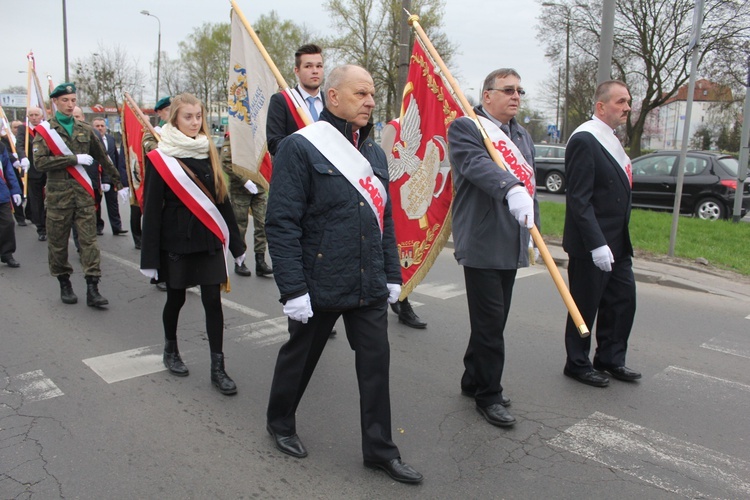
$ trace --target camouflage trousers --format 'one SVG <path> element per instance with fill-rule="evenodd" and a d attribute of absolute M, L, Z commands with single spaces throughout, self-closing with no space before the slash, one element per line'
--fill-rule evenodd
<path fill-rule="evenodd" d="M 72 274 L 74 268 L 69 264 L 68 253 L 69 240 L 72 227 L 76 225 L 80 247 L 80 259 L 84 276 L 101 276 L 100 263 L 101 259 L 96 237 L 96 214 L 94 205 L 85 207 L 56 209 L 48 207 L 46 224 L 48 248 L 48 260 L 50 272 L 55 277 L 65 274 Z"/>
<path fill-rule="evenodd" d="M 265 221 L 267 201 L 267 193 L 263 192 L 255 195 L 249 193 L 245 191 L 245 193 L 233 192 L 230 197 L 231 203 L 240 232 L 242 240 L 245 241 L 249 220 L 249 213 L 252 213 L 254 229 L 254 243 L 253 247 L 256 254 L 265 254 L 267 243 L 265 231 Z"/>

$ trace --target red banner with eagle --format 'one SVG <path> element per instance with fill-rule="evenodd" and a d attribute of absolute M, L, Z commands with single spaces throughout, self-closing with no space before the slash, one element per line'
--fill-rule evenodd
<path fill-rule="evenodd" d="M 382 146 L 387 155 L 390 180 L 389 191 L 391 201 L 403 283 L 401 299 L 405 298 L 425 276 L 449 238 L 451 231 L 451 208 L 453 197 L 453 187 L 446 136 L 448 127 L 452 121 L 464 114 L 460 106 L 452 96 L 440 77 L 435 71 L 435 65 L 418 40 L 414 44 L 399 120 L 391 121 L 385 128 L 382 135 Z"/>
<path fill-rule="evenodd" d="M 131 202 L 135 199 L 140 207 L 143 208 L 143 194 L 145 174 L 144 169 L 145 168 L 142 144 L 144 133 L 143 126 L 132 109 L 130 108 L 130 104 L 126 101 L 122 112 L 123 134 L 123 148 L 125 152 L 126 164 L 126 168 L 130 185 Z"/>

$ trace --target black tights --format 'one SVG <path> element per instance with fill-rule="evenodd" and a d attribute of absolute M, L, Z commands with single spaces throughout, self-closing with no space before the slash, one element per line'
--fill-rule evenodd
<path fill-rule="evenodd" d="M 201 297 L 206 317 L 206 327 L 211 353 L 223 353 L 223 312 L 221 302 L 220 285 L 201 285 Z M 186 300 L 186 289 L 175 289 L 167 286 L 167 298 L 163 312 L 163 321 L 166 340 L 176 341 L 178 320 L 180 311 Z"/>

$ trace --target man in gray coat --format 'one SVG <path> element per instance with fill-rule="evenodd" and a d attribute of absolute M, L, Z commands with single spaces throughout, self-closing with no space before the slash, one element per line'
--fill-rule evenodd
<path fill-rule="evenodd" d="M 460 117 L 448 129 L 448 138 L 455 190 L 455 196 L 452 209 L 455 258 L 464 269 L 471 333 L 464 359 L 465 370 L 461 382 L 461 393 L 475 399 L 477 409 L 490 424 L 503 427 L 514 425 L 515 419 L 506 409 L 511 400 L 504 395 L 501 380 L 505 358 L 504 329 L 509 311 L 517 268 L 529 266 L 529 230 L 538 220 L 533 161 L 534 149 L 530 135 L 515 119 L 524 91 L 520 84 L 520 77 L 514 69 L 499 69 L 489 74 L 483 84 L 481 105 L 474 110 L 510 169 L 504 171 L 492 159 L 485 147 L 477 125 L 470 118 Z"/>

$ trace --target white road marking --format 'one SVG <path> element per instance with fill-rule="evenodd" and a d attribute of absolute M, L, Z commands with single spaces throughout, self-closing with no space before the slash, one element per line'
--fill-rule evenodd
<path fill-rule="evenodd" d="M 745 384 L 738 382 L 709 375 L 691 370 L 673 366 L 668 366 L 663 372 L 655 377 L 657 379 L 663 379 L 672 376 L 676 379 L 681 386 L 685 386 L 685 378 L 691 378 L 696 382 L 700 382 L 714 384 L 720 384 L 724 386 L 750 393 L 750 385 Z M 695 390 L 696 388 L 691 385 L 691 390 Z M 710 391 L 712 389 L 706 389 Z"/>
<path fill-rule="evenodd" d="M 24 397 L 25 402 L 34 402 L 50 399 L 65 395 L 52 381 L 52 380 L 46 377 L 42 370 L 36 370 L 26 373 L 17 375 L 11 378 L 11 384 L 18 382 L 18 389 Z"/>
<path fill-rule="evenodd" d="M 465 288 L 462 281 L 460 284 L 452 283 L 428 282 L 421 282 L 414 290 L 416 293 L 426 295 L 435 298 L 445 300 L 453 298 L 465 294 Z M 515 279 L 520 279 L 546 272 L 546 268 L 542 265 L 537 265 L 519 269 Z"/>
<path fill-rule="evenodd" d="M 238 336 L 232 339 L 236 342 L 241 342 L 249 340 L 255 345 L 260 346 L 266 346 L 286 341 L 289 337 L 288 328 L 288 318 L 285 316 L 280 317 L 258 322 L 231 328 L 231 332 L 239 332 Z"/>
<path fill-rule="evenodd" d="M 745 319 L 749 319 L 750 321 L 750 315 L 749 315 L 745 317 Z"/>
<path fill-rule="evenodd" d="M 222 305 L 227 308 L 231 309 L 255 318 L 263 318 L 268 316 L 267 314 L 262 312 L 224 298 L 222 298 Z M 140 273 L 140 269 L 139 265 L 109 252 L 101 251 L 102 255 L 119 263 L 124 266 L 135 270 Z M 197 295 L 200 296 L 200 291 L 198 287 L 188 289 L 188 291 Z"/>
<path fill-rule="evenodd" d="M 166 370 L 162 361 L 163 345 L 148 346 L 85 359 L 81 360 L 109 384 Z"/>
<path fill-rule="evenodd" d="M 715 338 L 703 344 L 700 347 L 711 350 L 744 358 L 750 359 L 750 345 L 745 343 L 741 344 L 737 342 L 726 339 L 719 338 Z"/>
<path fill-rule="evenodd" d="M 690 498 L 750 498 L 750 463 L 738 459 L 701 446 L 689 443 L 617 418 L 596 412 L 584 420 L 574 425 L 553 439 L 550 444 L 597 462 L 637 478 L 662 490 Z"/>

